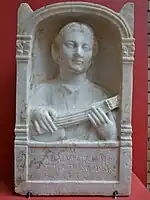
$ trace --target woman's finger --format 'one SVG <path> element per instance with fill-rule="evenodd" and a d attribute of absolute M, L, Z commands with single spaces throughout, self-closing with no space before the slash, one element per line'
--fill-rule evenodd
<path fill-rule="evenodd" d="M 100 125 L 106 123 L 105 117 L 104 119 L 103 117 L 99 111 L 96 109 L 98 108 L 92 107 L 93 114 L 94 112 L 98 119 L 98 122 L 96 122 Z"/>
<path fill-rule="evenodd" d="M 94 127 L 97 127 L 97 125 L 90 112 L 88 115 L 88 116 L 90 120 Z"/>
<path fill-rule="evenodd" d="M 47 111 L 44 111 L 43 113 L 42 120 L 43 120 L 45 124 L 51 132 L 55 132 L 55 129 L 52 127 L 51 122 L 52 118 L 51 120 L 51 115 L 50 117 Z"/>
<path fill-rule="evenodd" d="M 44 121 L 43 122 L 43 118 L 37 122 L 39 123 L 39 124 L 41 128 L 48 132 L 49 132 L 49 130 Z"/>
<path fill-rule="evenodd" d="M 49 131 L 49 132 L 53 133 L 55 131 L 52 127 L 50 122 L 49 121 L 46 117 L 43 117 L 43 121 L 45 125 Z"/>
<path fill-rule="evenodd" d="M 97 126 L 101 126 L 104 122 L 104 120 L 100 118 L 99 119 L 93 110 L 91 113 L 92 118 L 95 120 L 95 121 L 97 125 Z"/>
<path fill-rule="evenodd" d="M 47 111 L 45 114 L 47 120 L 50 124 L 50 125 L 53 130 L 54 133 L 57 129 L 57 128 L 51 117 L 48 113 Z"/>
<path fill-rule="evenodd" d="M 96 109 L 99 111 L 99 112 L 102 118 L 104 119 L 105 123 L 110 123 L 110 121 L 106 114 L 99 108 Z"/>
<path fill-rule="evenodd" d="M 34 124 L 35 128 L 38 133 L 39 135 L 40 133 L 40 125 L 39 124 L 35 119 Z"/>

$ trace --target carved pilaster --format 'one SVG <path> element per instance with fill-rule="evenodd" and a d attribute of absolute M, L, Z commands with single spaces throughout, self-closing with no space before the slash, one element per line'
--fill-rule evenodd
<path fill-rule="evenodd" d="M 121 136 L 121 141 L 132 141 L 131 136 L 132 138 L 132 127 L 131 123 L 132 109 L 132 89 L 133 69 L 134 53 L 135 49 L 134 40 L 133 38 L 123 38 L 122 41 L 122 56 L 123 62 L 122 75 L 123 73 L 122 80 L 122 86 L 121 111 L 121 133 L 120 138 Z"/>
<path fill-rule="evenodd" d="M 30 35 L 17 35 L 16 48 L 17 71 L 17 87 L 16 106 L 17 104 L 16 111 L 16 117 L 15 136 L 15 144 L 26 144 L 28 131 L 28 97 L 29 71 L 31 58 L 32 40 L 32 36 Z"/>

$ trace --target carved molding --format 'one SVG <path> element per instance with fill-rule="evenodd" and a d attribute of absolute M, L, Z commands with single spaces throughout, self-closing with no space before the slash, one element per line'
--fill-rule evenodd
<path fill-rule="evenodd" d="M 115 147 L 131 147 L 132 145 L 132 141 L 128 139 L 129 140 L 117 141 L 100 141 L 96 142 L 82 141 L 78 142 L 80 141 L 64 141 L 50 142 L 44 143 L 46 142 L 40 142 L 27 140 L 22 137 L 22 141 L 18 136 L 16 140 L 15 139 L 15 144 L 18 145 L 28 145 L 26 146 L 31 148 L 42 147 L 51 147 L 55 148 L 62 147 L 76 147 L 74 148 L 83 147 L 102 147 L 100 148 L 106 147 L 110 147 L 108 148 Z"/>
<path fill-rule="evenodd" d="M 130 124 L 121 124 L 121 140 L 124 141 L 131 141 L 132 139 L 132 131 L 133 133 L 132 129 L 132 125 Z"/>
<path fill-rule="evenodd" d="M 23 138 L 17 138 L 19 137 L 15 138 L 15 145 L 27 145 L 28 143 L 27 139 L 24 137 L 25 138 L 21 137 Z"/>
<path fill-rule="evenodd" d="M 22 36 L 24 35 L 19 35 L 17 36 L 16 47 L 16 55 L 17 61 L 19 60 L 26 61 L 24 60 L 29 60 L 31 57 L 31 44 L 32 36 L 28 35 Z"/>
<path fill-rule="evenodd" d="M 17 40 L 17 45 L 16 43 L 17 51 L 17 55 L 29 55 L 30 51 L 30 42 L 29 41 L 25 41 Z"/>
<path fill-rule="evenodd" d="M 100 17 L 102 17 L 107 20 L 110 20 L 119 30 L 122 37 L 123 38 L 132 38 L 132 34 L 130 29 L 127 25 L 125 21 L 120 14 L 104 6 L 98 4 L 86 2 L 63 2 L 61 3 L 55 3 L 39 9 L 34 12 L 34 14 L 29 15 L 29 16 L 24 23 L 24 25 L 22 28 L 26 33 L 31 34 L 32 32 L 36 27 L 42 21 L 49 17 L 56 15 L 63 14 L 67 16 L 67 14 L 72 13 L 73 16 L 73 13 L 86 14 L 95 15 L 95 14 Z"/>
<path fill-rule="evenodd" d="M 135 46 L 132 42 L 132 44 L 123 44 L 122 49 L 123 58 L 124 57 L 134 57 Z"/>
<path fill-rule="evenodd" d="M 25 140 L 26 142 L 28 138 L 27 135 L 29 130 L 28 125 L 19 125 L 19 124 L 15 126 L 15 144 L 26 144 Z"/>
<path fill-rule="evenodd" d="M 133 64 L 134 59 L 135 45 L 135 39 L 133 38 L 122 38 L 122 51 L 123 63 L 129 63 Z"/>

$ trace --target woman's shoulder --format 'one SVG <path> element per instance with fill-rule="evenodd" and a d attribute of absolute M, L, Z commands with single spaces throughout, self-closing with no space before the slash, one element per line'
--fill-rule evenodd
<path fill-rule="evenodd" d="M 97 94 L 98 96 L 98 94 L 105 99 L 105 98 L 109 98 L 110 97 L 110 93 L 107 89 L 102 86 L 99 85 L 95 83 L 91 83 L 91 85 L 93 93 Z"/>
<path fill-rule="evenodd" d="M 52 88 L 56 86 L 57 85 L 57 81 L 53 80 L 50 81 L 46 82 L 44 82 L 39 84 L 35 84 L 33 88 L 33 91 L 36 92 L 43 92 L 41 91 L 46 92 L 47 89 L 49 92 L 50 92 Z"/>

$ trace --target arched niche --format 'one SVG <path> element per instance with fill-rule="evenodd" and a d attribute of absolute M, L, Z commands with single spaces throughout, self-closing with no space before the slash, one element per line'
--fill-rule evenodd
<path fill-rule="evenodd" d="M 62 26 L 71 21 L 78 21 L 87 22 L 93 27 L 99 46 L 99 50 L 97 55 L 93 60 L 93 64 L 88 73 L 88 78 L 94 82 L 106 88 L 112 95 L 119 94 L 121 98 L 121 107 L 122 113 L 121 120 L 130 130 L 131 125 L 132 79 L 132 69 L 134 58 L 134 39 L 132 35 L 133 34 L 134 20 L 131 14 L 129 17 L 127 10 L 133 13 L 133 3 L 126 4 L 118 14 L 112 10 L 100 5 L 81 2 L 67 2 L 65 3 L 56 3 L 39 9 L 33 12 L 28 4 L 21 4 L 21 5 L 18 11 L 18 25 L 17 48 L 17 53 L 16 57 L 17 61 L 17 94 L 21 94 L 17 100 L 19 103 L 17 107 L 17 120 L 16 124 L 28 124 L 28 116 L 27 107 L 30 103 L 29 98 L 33 88 L 36 85 L 54 78 L 58 72 L 58 67 L 51 57 L 51 45 L 56 35 Z M 22 92 L 22 88 L 26 88 L 23 93 Z"/>
<path fill-rule="evenodd" d="M 24 35 L 32 35 L 32 56 L 30 76 L 30 81 L 31 87 L 38 83 L 44 82 L 55 77 L 58 71 L 58 66 L 54 62 L 51 56 L 51 45 L 56 35 L 62 26 L 71 21 L 77 21 L 84 22 L 89 24 L 93 27 L 99 46 L 99 50 L 97 55 L 94 59 L 93 65 L 90 69 L 88 73 L 88 78 L 94 82 L 106 88 L 112 95 L 119 93 L 120 91 L 122 79 L 122 67 L 123 63 L 122 44 L 122 39 L 128 38 L 132 38 L 131 32 L 127 24 L 121 16 L 117 13 L 103 6 L 87 3 L 86 4 L 82 3 L 75 2 L 69 3 L 59 3 L 55 5 L 51 6 L 47 6 L 36 11 L 32 15 L 28 15 L 22 26 L 21 31 Z"/>
<path fill-rule="evenodd" d="M 61 27 L 71 21 L 78 21 L 87 23 L 93 27 L 99 46 L 98 54 L 93 58 L 93 64 L 89 70 L 87 74 L 89 79 L 94 82 L 101 85 L 108 90 L 113 94 L 118 94 L 120 89 L 122 78 L 122 59 L 121 36 L 118 30 L 110 21 L 105 19 L 101 17 L 97 18 L 98 17 L 91 17 L 91 15 L 75 17 L 71 15 L 75 14 L 70 13 L 70 15 L 58 15 L 54 17 L 50 17 L 40 22 L 34 31 L 33 46 L 32 53 L 33 51 L 32 64 L 32 72 L 31 77 L 32 75 L 32 80 L 31 84 L 35 84 L 39 83 L 44 82 L 57 76 L 59 69 L 57 65 L 53 60 L 51 56 L 51 45 L 53 41 Z"/>

